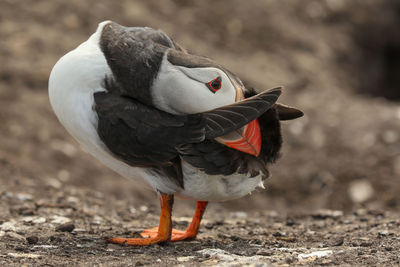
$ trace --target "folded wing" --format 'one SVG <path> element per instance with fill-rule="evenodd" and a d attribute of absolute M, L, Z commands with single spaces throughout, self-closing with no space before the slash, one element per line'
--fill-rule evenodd
<path fill-rule="evenodd" d="M 200 143 L 207 139 L 212 139 L 238 129 L 260 116 L 274 105 L 281 92 L 281 88 L 274 88 L 237 103 L 198 114 L 176 115 L 170 114 L 144 104 L 134 99 L 105 92 L 99 92 L 94 95 L 96 105 L 95 109 L 98 115 L 98 134 L 108 149 L 121 159 L 130 165 L 139 166 L 170 165 L 179 154 L 178 147 L 192 143 Z"/>

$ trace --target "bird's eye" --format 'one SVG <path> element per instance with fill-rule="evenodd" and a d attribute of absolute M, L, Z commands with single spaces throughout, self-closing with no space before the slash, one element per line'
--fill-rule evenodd
<path fill-rule="evenodd" d="M 219 76 L 207 83 L 206 84 L 207 88 L 213 93 L 216 93 L 220 88 L 221 90 L 222 83 L 221 85 L 222 81 L 222 80 L 220 76 Z"/>

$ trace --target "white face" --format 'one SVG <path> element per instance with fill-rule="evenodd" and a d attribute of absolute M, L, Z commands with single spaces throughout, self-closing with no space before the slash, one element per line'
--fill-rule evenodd
<path fill-rule="evenodd" d="M 198 113 L 234 103 L 236 95 L 236 89 L 226 74 L 221 70 L 213 67 L 203 68 L 188 68 L 171 64 L 165 57 L 158 74 L 153 84 L 151 91 L 155 106 L 160 109 L 173 114 L 189 114 Z"/>

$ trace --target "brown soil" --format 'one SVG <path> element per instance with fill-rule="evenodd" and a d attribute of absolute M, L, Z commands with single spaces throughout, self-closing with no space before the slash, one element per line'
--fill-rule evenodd
<path fill-rule="evenodd" d="M 400 166 L 400 105 L 390 100 L 398 98 L 399 72 L 398 4 L 394 1 L 322 1 L 316 0 L 285 2 L 277 0 L 267 1 L 185 1 L 181 0 L 155 1 L 97 1 L 3 0 L 0 6 L 0 265 L 114 265 L 238 265 L 260 263 L 319 265 L 347 264 L 352 265 L 398 265 L 400 244 Z M 285 142 L 281 160 L 271 168 L 273 177 L 265 183 L 267 188 L 242 199 L 225 203 L 211 203 L 206 213 L 198 240 L 143 248 L 122 247 L 106 244 L 104 238 L 108 236 L 134 236 L 143 228 L 157 225 L 158 202 L 154 193 L 145 191 L 107 169 L 81 150 L 57 121 L 48 103 L 47 82 L 49 73 L 58 58 L 85 40 L 95 29 L 98 23 L 109 18 L 123 25 L 148 26 L 162 29 L 190 50 L 213 58 L 241 77 L 251 86 L 261 89 L 283 85 L 287 88 L 281 102 L 300 107 L 307 114 L 303 119 L 283 124 Z M 184 228 L 193 212 L 194 203 L 182 200 L 175 200 L 174 218 L 177 228 Z M 376 95 L 389 98 L 372 98 L 367 95 Z"/>

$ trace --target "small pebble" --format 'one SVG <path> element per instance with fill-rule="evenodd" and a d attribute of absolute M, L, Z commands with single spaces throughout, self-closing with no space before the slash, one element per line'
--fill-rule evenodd
<path fill-rule="evenodd" d="M 284 235 L 285 234 L 283 234 L 280 232 L 276 232 L 272 234 L 274 235 L 272 236 L 276 237 L 280 237 Z"/>
<path fill-rule="evenodd" d="M 215 226 L 213 224 L 209 223 L 208 223 L 204 225 L 205 228 L 209 230 L 213 228 Z"/>
<path fill-rule="evenodd" d="M 0 227 L 1 230 L 4 231 L 11 231 L 15 232 L 16 230 L 16 226 L 15 228 L 16 223 L 12 221 L 8 222 L 4 222 Z"/>
<path fill-rule="evenodd" d="M 292 218 L 288 218 L 286 221 L 286 226 L 293 226 L 295 223 L 293 219 Z"/>
<path fill-rule="evenodd" d="M 264 249 L 261 249 L 257 251 L 256 254 L 256 255 L 265 256 L 272 256 L 274 254 L 273 251 Z"/>
<path fill-rule="evenodd" d="M 361 180 L 357 180 L 353 181 L 349 184 L 348 193 L 351 199 L 354 203 L 362 203 L 368 200 L 373 197 L 374 193 L 374 189 L 372 185 L 368 180 L 363 179 Z"/>
<path fill-rule="evenodd" d="M 30 253 L 7 253 L 7 257 L 12 258 L 30 258 L 34 259 L 36 258 L 40 258 L 43 256 L 41 255 Z M 23 266 L 25 265 L 20 265 Z"/>
<path fill-rule="evenodd" d="M 344 241 L 344 238 L 342 237 L 336 237 L 338 238 L 333 238 L 329 240 L 326 241 L 319 245 L 319 247 L 323 248 L 324 247 L 328 247 L 339 246 L 343 245 Z"/>
<path fill-rule="evenodd" d="M 319 219 L 324 220 L 328 218 L 337 219 L 343 216 L 343 211 L 337 210 L 332 210 L 322 209 L 317 211 L 310 215 L 315 219 Z"/>
<path fill-rule="evenodd" d="M 344 241 L 344 238 L 342 237 L 338 237 L 340 238 L 333 239 L 331 242 L 331 246 L 339 246 L 343 245 Z"/>
<path fill-rule="evenodd" d="M 70 223 L 71 219 L 67 218 L 67 217 L 55 215 L 54 217 L 53 215 L 53 221 L 52 219 L 51 223 L 58 224 L 65 224 Z"/>
<path fill-rule="evenodd" d="M 140 206 L 139 210 L 143 212 L 147 212 L 148 211 L 148 207 L 144 205 Z"/>
<path fill-rule="evenodd" d="M 14 196 L 19 200 L 24 201 L 29 201 L 33 199 L 32 195 L 25 193 L 19 193 Z"/>
<path fill-rule="evenodd" d="M 238 241 L 240 238 L 238 236 L 232 235 L 231 237 L 230 235 L 230 239 L 233 241 Z"/>
<path fill-rule="evenodd" d="M 386 230 L 378 232 L 378 238 L 381 238 L 386 236 L 390 233 Z"/>
<path fill-rule="evenodd" d="M 74 224 L 70 223 L 65 223 L 67 224 L 58 225 L 60 226 L 56 227 L 56 231 L 65 232 L 72 232 L 74 230 L 75 226 Z"/>
<path fill-rule="evenodd" d="M 24 216 L 30 216 L 34 215 L 34 210 L 31 208 L 26 207 L 22 207 L 18 209 L 18 214 Z"/>
<path fill-rule="evenodd" d="M 216 220 L 214 224 L 215 225 L 219 226 L 224 225 L 224 220 Z"/>
<path fill-rule="evenodd" d="M 222 238 L 221 239 L 228 237 L 223 234 L 219 233 L 217 234 L 218 238 Z"/>
<path fill-rule="evenodd" d="M 370 242 L 364 241 L 366 242 L 361 242 L 359 245 L 359 246 L 364 247 L 368 247 L 372 246 L 372 243 Z"/>
<path fill-rule="evenodd" d="M 27 244 L 36 244 L 38 242 L 39 238 L 36 236 L 28 236 L 29 237 L 26 237 L 27 242 L 29 243 Z"/>
<path fill-rule="evenodd" d="M 19 246 L 18 246 L 13 249 L 16 251 L 17 251 L 21 252 L 26 250 L 25 247 Z"/>

